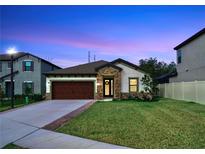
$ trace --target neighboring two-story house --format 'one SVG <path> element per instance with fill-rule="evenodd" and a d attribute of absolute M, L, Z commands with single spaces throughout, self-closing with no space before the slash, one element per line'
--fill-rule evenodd
<path fill-rule="evenodd" d="M 190 81 L 194 81 L 196 80 L 201 81 L 205 81 L 205 28 L 200 31 L 183 42 L 174 48 L 175 51 L 176 49 L 177 55 L 177 75 L 169 79 L 169 82 L 180 82 L 184 81 L 185 82 Z"/>
<path fill-rule="evenodd" d="M 33 94 L 39 94 L 44 95 L 46 91 L 46 78 L 44 74 L 46 72 L 53 71 L 57 69 L 60 69 L 60 67 L 55 65 L 50 62 L 39 57 L 31 54 L 29 53 L 20 52 L 14 55 L 14 64 L 13 62 L 14 69 L 14 94 L 17 95 L 21 95 L 26 93 L 26 91 Z M 7 54 L 1 54 L 0 57 L 0 84 L 7 98 L 11 96 L 11 79 L 10 81 L 11 73 L 11 56 Z"/>
<path fill-rule="evenodd" d="M 176 50 L 177 72 L 173 72 L 166 74 L 163 75 L 157 78 L 156 78 L 160 84 L 165 83 L 181 82 L 200 81 L 205 81 L 205 28 L 203 29 L 186 40 L 175 47 L 174 50 Z"/>

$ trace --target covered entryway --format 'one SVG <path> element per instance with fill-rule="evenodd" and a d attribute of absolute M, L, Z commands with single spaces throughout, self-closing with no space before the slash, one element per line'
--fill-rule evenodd
<path fill-rule="evenodd" d="M 76 82 L 72 81 L 67 82 L 66 81 L 62 82 L 52 82 L 52 99 L 94 99 L 94 82 L 92 81 L 78 81 Z"/>
<path fill-rule="evenodd" d="M 104 78 L 103 83 L 103 85 L 104 89 L 103 87 L 104 91 L 104 97 L 113 97 L 114 91 L 114 82 L 113 78 Z"/>

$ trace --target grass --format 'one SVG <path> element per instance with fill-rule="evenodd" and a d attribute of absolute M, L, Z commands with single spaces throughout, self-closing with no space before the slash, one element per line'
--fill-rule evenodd
<path fill-rule="evenodd" d="M 1 112 L 11 109 L 11 101 L 9 100 L 0 100 L 0 112 Z M 27 105 L 26 103 L 25 105 L 25 100 L 21 99 L 16 99 L 14 102 L 14 108 L 16 108 Z M 34 100 L 30 100 L 29 103 L 30 104 L 36 102 Z"/>
<path fill-rule="evenodd" d="M 101 102 L 94 103 L 94 105 L 80 115 L 56 130 L 57 131 L 63 133 L 70 134 L 82 137 L 119 145 L 135 148 L 205 148 L 205 106 L 198 104 L 189 102 L 166 99 L 161 99 L 159 101 L 149 102 L 123 101 Z"/>
<path fill-rule="evenodd" d="M 24 149 L 24 148 L 11 143 L 12 144 L 9 144 L 2 148 L 5 149 Z"/>

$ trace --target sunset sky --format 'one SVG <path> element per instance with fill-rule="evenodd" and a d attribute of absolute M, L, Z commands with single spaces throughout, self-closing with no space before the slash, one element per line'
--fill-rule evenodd
<path fill-rule="evenodd" d="M 10 47 L 15 47 L 19 51 L 29 52 L 46 59 L 60 66 L 65 67 L 87 62 L 87 52 L 91 50 L 91 59 L 95 53 L 97 60 L 103 59 L 109 61 L 118 58 L 122 58 L 128 60 L 137 64 L 139 59 L 153 57 L 155 57 L 166 62 L 175 61 L 175 53 L 173 49 L 176 45 L 183 41 L 198 31 L 205 27 L 205 6 L 0 6 L 0 52 L 3 53 Z"/>

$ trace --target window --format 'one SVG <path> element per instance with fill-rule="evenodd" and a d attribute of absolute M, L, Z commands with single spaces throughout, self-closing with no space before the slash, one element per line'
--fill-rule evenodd
<path fill-rule="evenodd" d="M 33 61 L 23 61 L 23 71 L 33 71 Z"/>
<path fill-rule="evenodd" d="M 178 50 L 177 53 L 177 64 L 180 64 L 181 62 L 182 57 L 182 53 L 181 50 Z"/>
<path fill-rule="evenodd" d="M 2 72 L 2 62 L 0 62 L 0 72 Z"/>
<path fill-rule="evenodd" d="M 8 64 L 8 69 L 11 69 L 11 61 L 9 61 Z"/>
<path fill-rule="evenodd" d="M 129 78 L 129 92 L 137 92 L 138 90 L 138 78 Z"/>
<path fill-rule="evenodd" d="M 54 71 L 54 67 L 53 65 L 51 70 Z"/>
<path fill-rule="evenodd" d="M 23 85 L 23 94 L 28 95 L 32 95 L 33 93 L 33 82 L 24 82 Z"/>

